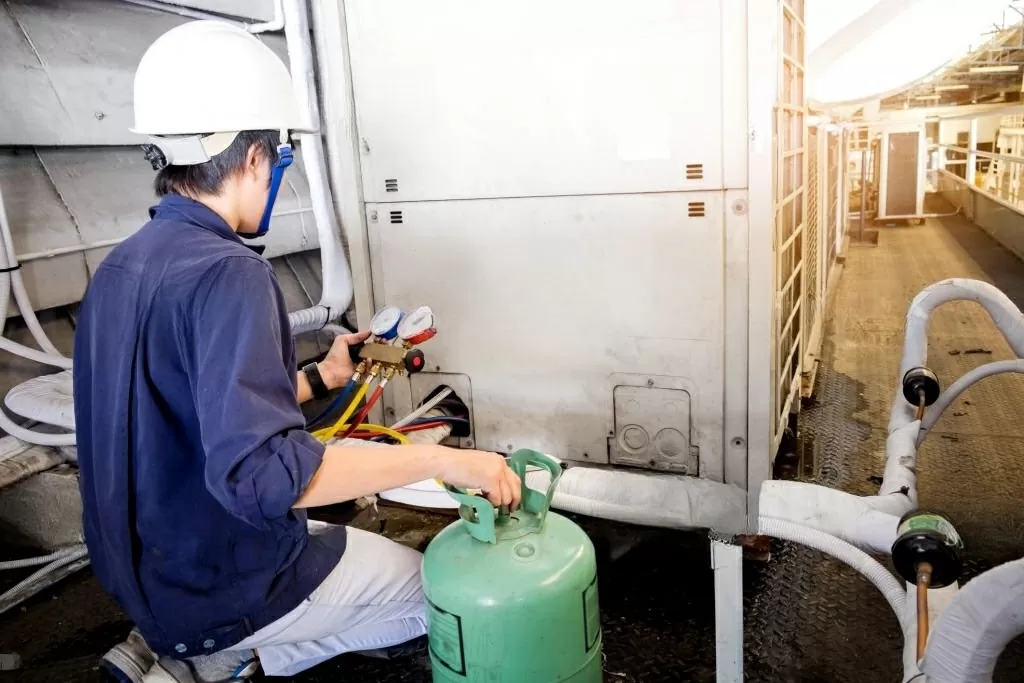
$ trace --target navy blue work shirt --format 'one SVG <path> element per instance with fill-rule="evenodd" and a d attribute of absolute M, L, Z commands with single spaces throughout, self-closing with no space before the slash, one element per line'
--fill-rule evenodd
<path fill-rule="evenodd" d="M 295 351 L 283 297 L 270 264 L 243 243 L 224 220 L 200 202 L 169 194 L 150 213 L 152 220 L 112 251 L 95 272 L 79 312 L 74 347 L 74 402 L 86 541 L 96 577 L 132 618 L 151 647 L 161 654 L 185 658 L 229 647 L 293 610 L 321 584 L 345 552 L 344 527 L 328 535 L 308 535 L 305 513 L 292 509 L 321 463 L 325 447 L 308 433 L 296 399 L 297 381 Z"/>

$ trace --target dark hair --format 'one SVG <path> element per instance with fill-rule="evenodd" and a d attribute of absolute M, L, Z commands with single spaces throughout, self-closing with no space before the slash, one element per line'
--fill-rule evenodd
<path fill-rule="evenodd" d="M 240 132 L 226 150 L 216 155 L 208 162 L 192 165 L 169 165 L 158 171 L 154 183 L 155 194 L 159 197 L 172 193 L 193 196 L 206 194 L 215 195 L 219 193 L 225 180 L 244 169 L 250 148 L 256 146 L 258 155 L 274 164 L 277 159 L 277 148 L 280 142 L 280 130 L 257 130 Z"/>

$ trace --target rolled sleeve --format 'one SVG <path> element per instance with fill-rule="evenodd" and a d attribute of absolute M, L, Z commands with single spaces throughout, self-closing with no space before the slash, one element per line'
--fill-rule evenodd
<path fill-rule="evenodd" d="M 228 508 L 238 517 L 258 527 L 265 520 L 276 519 L 287 515 L 296 501 L 306 489 L 322 461 L 325 446 L 306 432 L 293 432 L 285 436 L 273 436 L 268 446 L 276 454 L 272 457 L 259 458 L 261 462 L 256 470 L 243 480 L 238 482 L 233 496 L 238 506 Z M 226 494 L 223 498 L 230 500 L 232 496 Z"/>
<path fill-rule="evenodd" d="M 305 422 L 296 398 L 296 372 L 288 366 L 291 340 L 283 298 L 268 263 L 257 258 L 233 257 L 220 262 L 204 279 L 191 306 L 195 399 L 203 447 L 206 455 L 205 475 L 207 489 L 231 514 L 260 529 L 291 513 L 291 508 L 306 489 L 322 460 L 325 447 L 304 430 Z"/>

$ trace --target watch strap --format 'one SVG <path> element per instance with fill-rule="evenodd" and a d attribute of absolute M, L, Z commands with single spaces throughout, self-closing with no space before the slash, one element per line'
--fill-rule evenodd
<path fill-rule="evenodd" d="M 320 400 L 327 398 L 330 392 L 323 379 L 320 373 L 317 363 L 310 363 L 302 368 L 302 371 L 305 375 L 312 391 L 313 399 Z"/>

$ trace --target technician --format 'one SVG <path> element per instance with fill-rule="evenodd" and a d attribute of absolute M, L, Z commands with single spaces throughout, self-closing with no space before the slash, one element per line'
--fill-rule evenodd
<path fill-rule="evenodd" d="M 157 170 L 155 189 L 160 199 L 148 223 L 112 251 L 95 273 L 81 306 L 75 338 L 74 399 L 86 540 L 96 576 L 137 625 L 137 631 L 105 657 L 109 668 L 124 681 L 204 683 L 244 679 L 254 671 L 257 657 L 268 675 L 293 674 L 343 652 L 385 648 L 415 639 L 426 632 L 419 553 L 378 536 L 338 526 L 310 533 L 305 508 L 333 504 L 438 476 L 458 486 L 483 489 L 495 505 L 517 505 L 521 483 L 499 454 L 416 445 L 369 450 L 323 445 L 306 432 L 299 404 L 312 396 L 311 381 L 336 390 L 354 374 L 347 346 L 365 339 L 365 333 L 337 338 L 325 360 L 309 374 L 298 372 L 286 307 L 270 263 L 239 239 L 265 235 L 281 178 L 292 157 L 289 133 L 303 128 L 287 68 L 269 48 L 242 29 L 222 22 L 200 21 L 176 27 L 156 40 L 141 60 L 135 76 L 135 131 L 150 137 L 146 155 Z"/>

